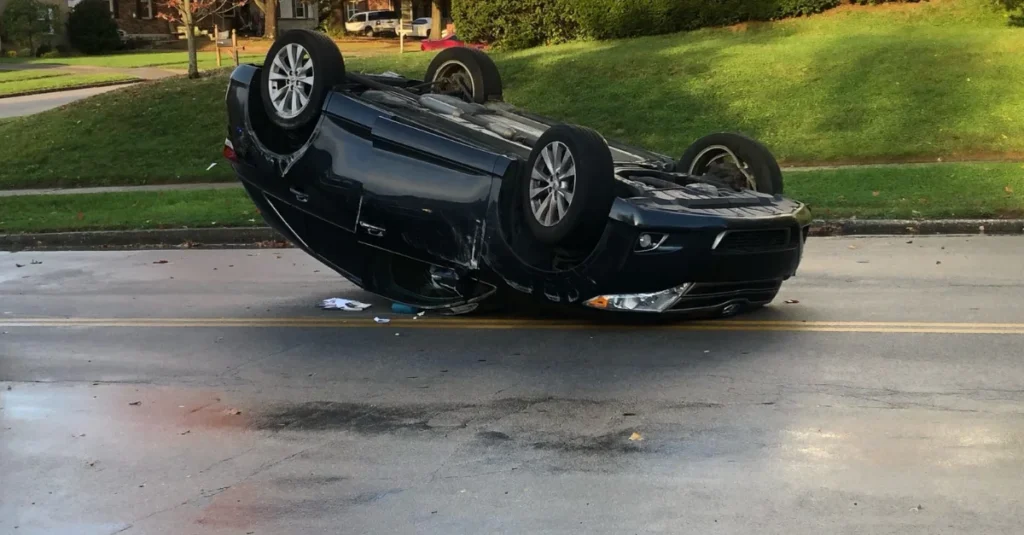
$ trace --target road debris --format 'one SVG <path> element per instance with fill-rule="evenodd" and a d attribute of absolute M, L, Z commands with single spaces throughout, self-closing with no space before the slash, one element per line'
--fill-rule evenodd
<path fill-rule="evenodd" d="M 390 323 L 391 320 L 387 318 L 378 317 L 374 317 L 374 319 L 375 323 L 380 324 L 386 324 Z"/>
<path fill-rule="evenodd" d="M 637 432 L 633 432 L 629 438 L 630 441 L 640 441 L 644 440 L 644 438 L 641 434 Z"/>
<path fill-rule="evenodd" d="M 403 314 L 416 314 L 418 311 L 418 309 L 402 303 L 393 303 L 391 306 L 392 311 L 396 313 Z"/>
<path fill-rule="evenodd" d="M 330 298 L 322 301 L 319 308 L 326 309 L 334 309 L 348 311 L 361 311 L 370 307 L 372 305 L 356 301 L 342 298 Z"/>
<path fill-rule="evenodd" d="M 209 171 L 214 168 L 217 164 L 217 162 L 212 162 L 206 169 L 206 171 Z"/>
<path fill-rule="evenodd" d="M 42 264 L 42 261 L 32 260 L 31 260 L 30 264 L 34 265 L 38 265 Z"/>
<path fill-rule="evenodd" d="M 134 401 L 129 403 L 130 406 L 139 406 L 141 405 L 141 401 Z"/>
<path fill-rule="evenodd" d="M 224 414 L 236 416 L 242 414 L 242 411 L 237 409 L 231 408 L 224 410 Z"/>
<path fill-rule="evenodd" d="M 801 302 L 798 300 L 794 299 L 790 299 L 785 301 L 785 304 L 798 304 Z"/>
<path fill-rule="evenodd" d="M 162 259 L 160 260 L 158 260 L 151 263 L 155 264 L 168 264 L 169 262 L 168 260 Z"/>
<path fill-rule="evenodd" d="M 21 268 L 25 266 L 22 264 L 17 264 L 16 262 L 16 268 Z"/>

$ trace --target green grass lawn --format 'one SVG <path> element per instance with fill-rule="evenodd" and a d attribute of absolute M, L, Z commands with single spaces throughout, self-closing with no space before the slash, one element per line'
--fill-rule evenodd
<path fill-rule="evenodd" d="M 927 3 L 841 9 L 813 17 L 620 41 L 576 43 L 494 55 L 504 78 L 506 100 L 540 113 L 597 128 L 605 134 L 675 155 L 700 135 L 719 130 L 744 131 L 765 141 L 784 164 L 815 163 L 1024 158 L 1024 94 L 1018 87 L 1024 76 L 1024 30 L 1006 27 L 1003 16 L 983 0 L 933 0 Z M 0 188 L 132 184 L 232 180 L 225 165 L 206 171 L 211 162 L 218 161 L 225 132 L 225 73 L 195 81 L 171 79 L 104 94 L 53 111 L 0 124 Z M 826 175 L 790 175 L 794 185 L 822 176 L 820 187 L 805 190 L 815 200 L 833 193 L 826 208 L 850 215 L 855 210 L 894 210 L 893 205 L 856 205 L 849 190 L 863 180 L 923 181 L 927 178 L 910 170 L 892 176 L 866 171 L 855 180 L 829 181 Z M 391 71 L 420 76 L 433 54 L 411 54 L 350 59 L 350 70 Z M 936 190 L 919 213 L 953 213 L 952 203 L 971 204 L 978 189 L 965 185 Z M 969 210 L 1016 210 L 987 200 Z M 1018 168 L 998 168 L 997 175 L 1011 178 Z M 114 57 L 109 61 L 132 61 L 131 54 Z"/>
<path fill-rule="evenodd" d="M 870 169 L 845 169 L 792 172 L 784 177 L 787 194 L 808 203 L 816 218 L 829 219 L 852 217 L 912 219 L 933 218 L 995 218 L 1024 216 L 1024 163 L 971 163 L 894 166 Z M 262 220 L 243 190 L 239 189 L 6 197 L 0 197 L 0 232 L 35 232 L 80 230 L 239 226 L 263 225 Z"/>
<path fill-rule="evenodd" d="M 188 59 L 188 52 L 147 52 L 130 52 L 100 56 L 84 56 L 61 58 L 0 58 L 0 63 L 88 66 L 119 68 L 160 67 L 172 69 L 187 69 Z M 213 51 L 198 52 L 197 58 L 199 69 L 210 69 L 216 67 L 216 56 Z M 240 60 L 244 62 L 263 58 L 263 54 L 240 53 Z M 231 63 L 230 56 L 226 51 L 222 51 L 222 60 L 225 65 Z"/>
<path fill-rule="evenodd" d="M 135 80 L 132 76 L 117 74 L 72 74 L 41 71 L 0 71 L 0 97 L 8 96 L 31 92 L 53 91 L 64 90 L 93 85 Z"/>

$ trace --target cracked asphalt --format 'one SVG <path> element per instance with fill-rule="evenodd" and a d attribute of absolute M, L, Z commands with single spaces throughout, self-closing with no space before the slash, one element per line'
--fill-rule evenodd
<path fill-rule="evenodd" d="M 0 253 L 0 533 L 114 534 L 453 533 L 900 533 L 1019 533 L 1024 520 L 1024 370 L 1023 239 L 1007 237 L 811 239 L 803 268 L 770 308 L 726 322 L 645 327 L 597 324 L 569 315 L 555 319 L 399 318 L 382 301 L 358 291 L 308 257 L 295 250 L 44 252 Z M 363 314 L 318 310 L 316 304 L 327 297 L 351 297 L 375 304 Z M 373 324 L 374 315 L 394 319 L 389 325 Z"/>

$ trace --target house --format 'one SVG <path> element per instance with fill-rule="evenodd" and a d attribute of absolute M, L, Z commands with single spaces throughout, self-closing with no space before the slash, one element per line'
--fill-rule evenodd
<path fill-rule="evenodd" d="M 131 38 L 154 40 L 165 40 L 182 32 L 178 25 L 167 21 L 159 17 L 159 13 L 167 10 L 163 0 L 107 0 L 112 14 L 119 28 Z M 305 2 L 301 0 L 278 0 L 278 31 L 300 28 L 315 29 L 318 25 L 318 14 L 316 2 Z M 254 19 L 262 19 L 263 15 L 251 0 L 242 6 L 238 6 L 222 14 L 206 18 L 198 24 L 200 30 L 212 31 L 215 24 L 222 31 L 252 26 Z"/>

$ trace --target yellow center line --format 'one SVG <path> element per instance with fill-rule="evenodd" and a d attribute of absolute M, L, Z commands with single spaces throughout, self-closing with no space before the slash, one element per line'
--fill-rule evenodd
<path fill-rule="evenodd" d="M 387 324 L 377 324 L 371 317 L 340 318 L 312 317 L 277 318 L 50 318 L 0 318 L 0 327 L 17 327 L 196 328 L 247 328 L 264 327 L 287 328 L 409 328 L 502 330 L 521 329 L 549 330 L 638 329 L 672 331 L 810 332 L 977 334 L 1024 334 L 1024 323 L 989 323 L 821 321 L 769 320 L 723 320 L 695 321 L 650 325 L 616 324 L 557 319 L 491 318 L 396 318 Z"/>

